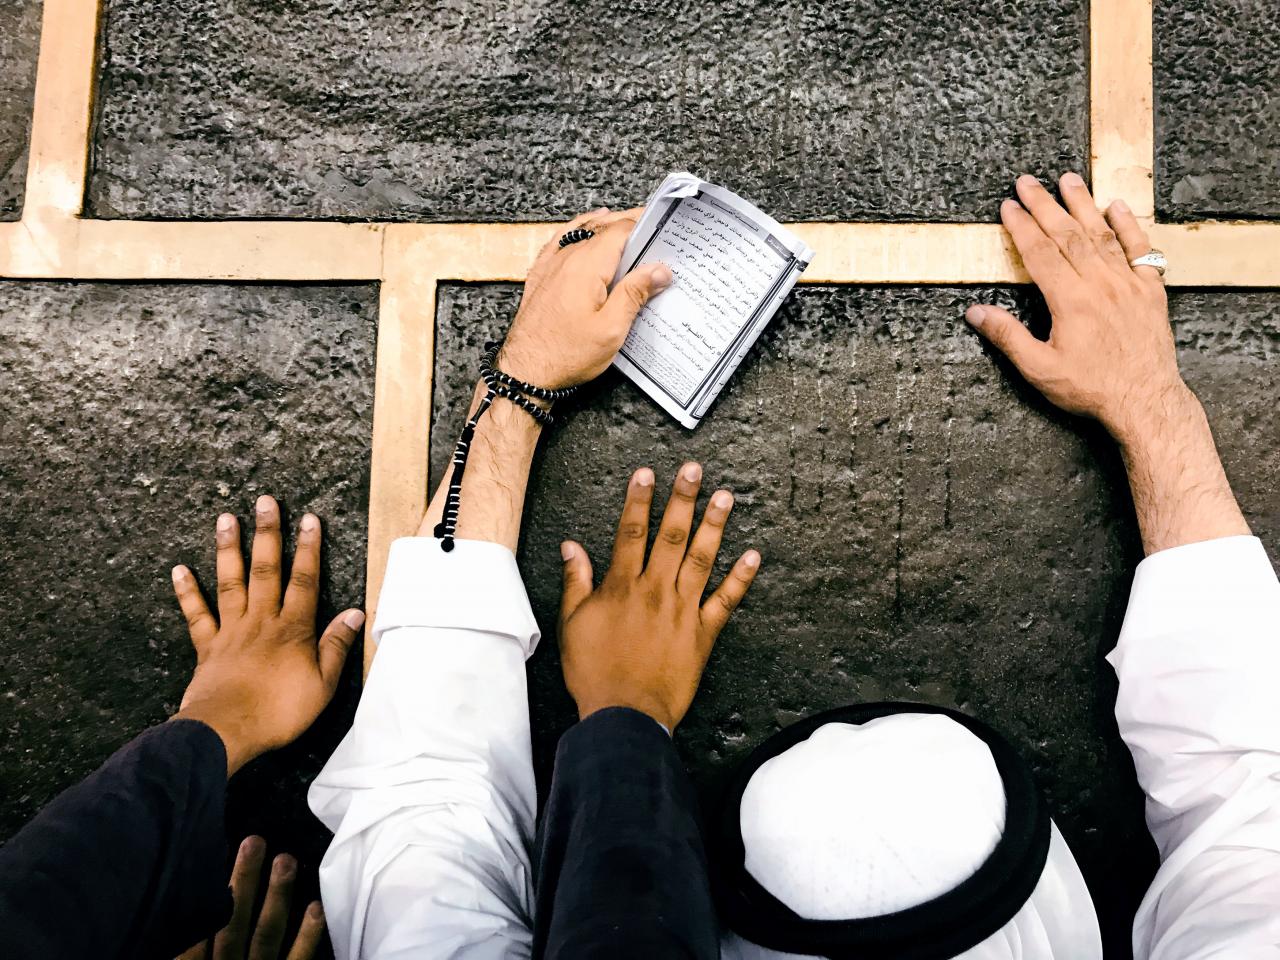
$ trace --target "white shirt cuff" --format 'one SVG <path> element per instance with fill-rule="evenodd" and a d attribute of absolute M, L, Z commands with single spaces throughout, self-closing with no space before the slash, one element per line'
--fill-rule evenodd
<path fill-rule="evenodd" d="M 404 627 L 463 629 L 508 636 L 520 643 L 526 658 L 535 651 L 540 635 L 513 553 L 498 543 L 458 539 L 452 552 L 444 553 L 439 539 L 431 537 L 405 537 L 392 542 L 373 629 L 374 643 L 380 643 L 385 632 Z"/>
<path fill-rule="evenodd" d="M 1192 633 L 1204 628 L 1218 633 L 1227 621 L 1253 615 L 1261 607 L 1274 606 L 1280 597 L 1280 584 L 1259 538 L 1251 536 L 1232 536 L 1184 545 L 1155 553 L 1138 564 L 1124 623 L 1116 651 L 1108 658 L 1115 666 L 1127 647 L 1149 636 Z"/>

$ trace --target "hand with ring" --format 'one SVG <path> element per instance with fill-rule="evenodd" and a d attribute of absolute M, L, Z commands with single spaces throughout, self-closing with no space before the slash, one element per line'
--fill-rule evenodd
<path fill-rule="evenodd" d="M 498 357 L 497 368 L 516 378 L 551 390 L 575 386 L 595 378 L 606 369 L 621 346 L 638 312 L 651 298 L 671 284 L 672 274 L 664 264 L 645 266 L 629 273 L 610 293 L 608 288 L 617 270 L 624 245 L 642 210 L 612 212 L 604 208 L 580 216 L 558 229 L 542 249 L 529 272 L 519 310 Z"/>
<path fill-rule="evenodd" d="M 1017 200 L 1005 200 L 999 214 L 1032 278 L 1043 294 L 1053 317 L 1048 341 L 1038 340 L 1016 317 L 998 306 L 983 304 L 971 306 L 965 317 L 988 340 L 1011 360 L 1024 377 L 1059 408 L 1099 420 L 1120 443 L 1144 431 L 1168 409 L 1183 402 L 1189 394 L 1178 369 L 1163 282 L 1163 255 L 1153 250 L 1144 230 L 1123 201 L 1115 201 L 1102 214 L 1079 174 L 1065 173 L 1059 183 L 1065 208 L 1030 174 L 1017 179 Z"/>

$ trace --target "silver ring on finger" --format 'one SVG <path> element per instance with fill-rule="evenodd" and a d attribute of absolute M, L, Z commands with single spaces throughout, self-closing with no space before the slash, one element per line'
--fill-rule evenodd
<path fill-rule="evenodd" d="M 1142 266 L 1148 266 L 1156 269 L 1161 278 L 1165 275 L 1168 264 L 1167 258 L 1163 252 L 1154 248 L 1145 254 L 1129 261 L 1130 267 L 1135 268 Z"/>
<path fill-rule="evenodd" d="M 559 240 L 559 247 L 563 248 L 572 244 L 584 241 L 592 238 L 595 234 L 594 230 L 586 228 L 575 228 L 565 233 Z"/>

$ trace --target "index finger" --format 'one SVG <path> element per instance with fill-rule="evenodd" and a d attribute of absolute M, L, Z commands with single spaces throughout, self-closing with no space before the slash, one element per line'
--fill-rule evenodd
<path fill-rule="evenodd" d="M 1015 188 L 1019 199 L 1024 207 L 1034 218 L 1041 230 L 1059 249 L 1070 269 L 1082 275 L 1099 264 L 1100 258 L 1097 250 L 1082 228 L 1081 224 L 1050 194 L 1036 177 L 1026 174 L 1017 179 Z"/>
<path fill-rule="evenodd" d="M 246 591 L 244 579 L 244 564 L 241 548 L 238 523 L 234 515 L 226 513 L 219 516 L 215 531 L 218 608 L 219 619 L 223 622 L 229 622 L 243 613 L 246 601 Z"/>
<path fill-rule="evenodd" d="M 280 510 L 274 498 L 264 495 L 258 498 L 255 508 L 255 528 L 252 546 L 248 593 L 248 606 L 267 607 L 278 612 L 281 592 L 281 561 L 282 543 Z"/>
<path fill-rule="evenodd" d="M 568 231 L 582 226 L 592 219 L 609 214 L 609 207 L 601 207 L 577 215 L 568 221 L 556 227 L 554 234 L 550 236 L 538 253 L 536 260 L 542 260 L 559 250 L 559 240 Z"/>
<path fill-rule="evenodd" d="M 643 569 L 648 535 L 648 527 L 654 487 L 654 475 L 652 470 L 646 467 L 636 471 L 631 478 L 616 534 L 609 575 L 633 579 L 639 576 Z"/>
<path fill-rule="evenodd" d="M 590 224 L 595 231 L 595 236 L 580 244 L 572 245 L 577 248 L 576 255 L 592 257 L 594 261 L 600 263 L 607 284 L 612 281 L 626 243 L 637 222 L 638 216 L 637 211 L 628 210 L 613 214 L 601 221 Z"/>
<path fill-rule="evenodd" d="M 1000 213 L 1001 219 L 1034 283 L 1040 288 L 1051 308 L 1064 283 L 1079 279 L 1077 275 L 1062 255 L 1056 244 L 1045 234 L 1036 221 L 1019 203 L 1013 200 L 1006 200 L 1001 206 Z"/>

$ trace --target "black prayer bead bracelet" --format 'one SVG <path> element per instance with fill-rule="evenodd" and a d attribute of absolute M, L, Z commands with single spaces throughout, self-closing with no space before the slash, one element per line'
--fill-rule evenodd
<path fill-rule="evenodd" d="M 550 411 L 537 405 L 530 398 L 551 403 L 569 396 L 575 392 L 576 387 L 552 390 L 521 381 L 496 368 L 496 360 L 501 344 L 492 340 L 486 344 L 481 360 L 480 370 L 487 389 L 476 411 L 466 423 L 456 446 L 452 462 L 453 469 L 448 488 L 441 522 L 435 526 L 434 535 L 442 541 L 441 548 L 448 553 L 454 549 L 460 501 L 461 487 L 470 447 L 478 422 L 491 405 L 495 397 L 502 397 L 528 413 L 541 425 L 548 426 L 555 420 Z"/>

